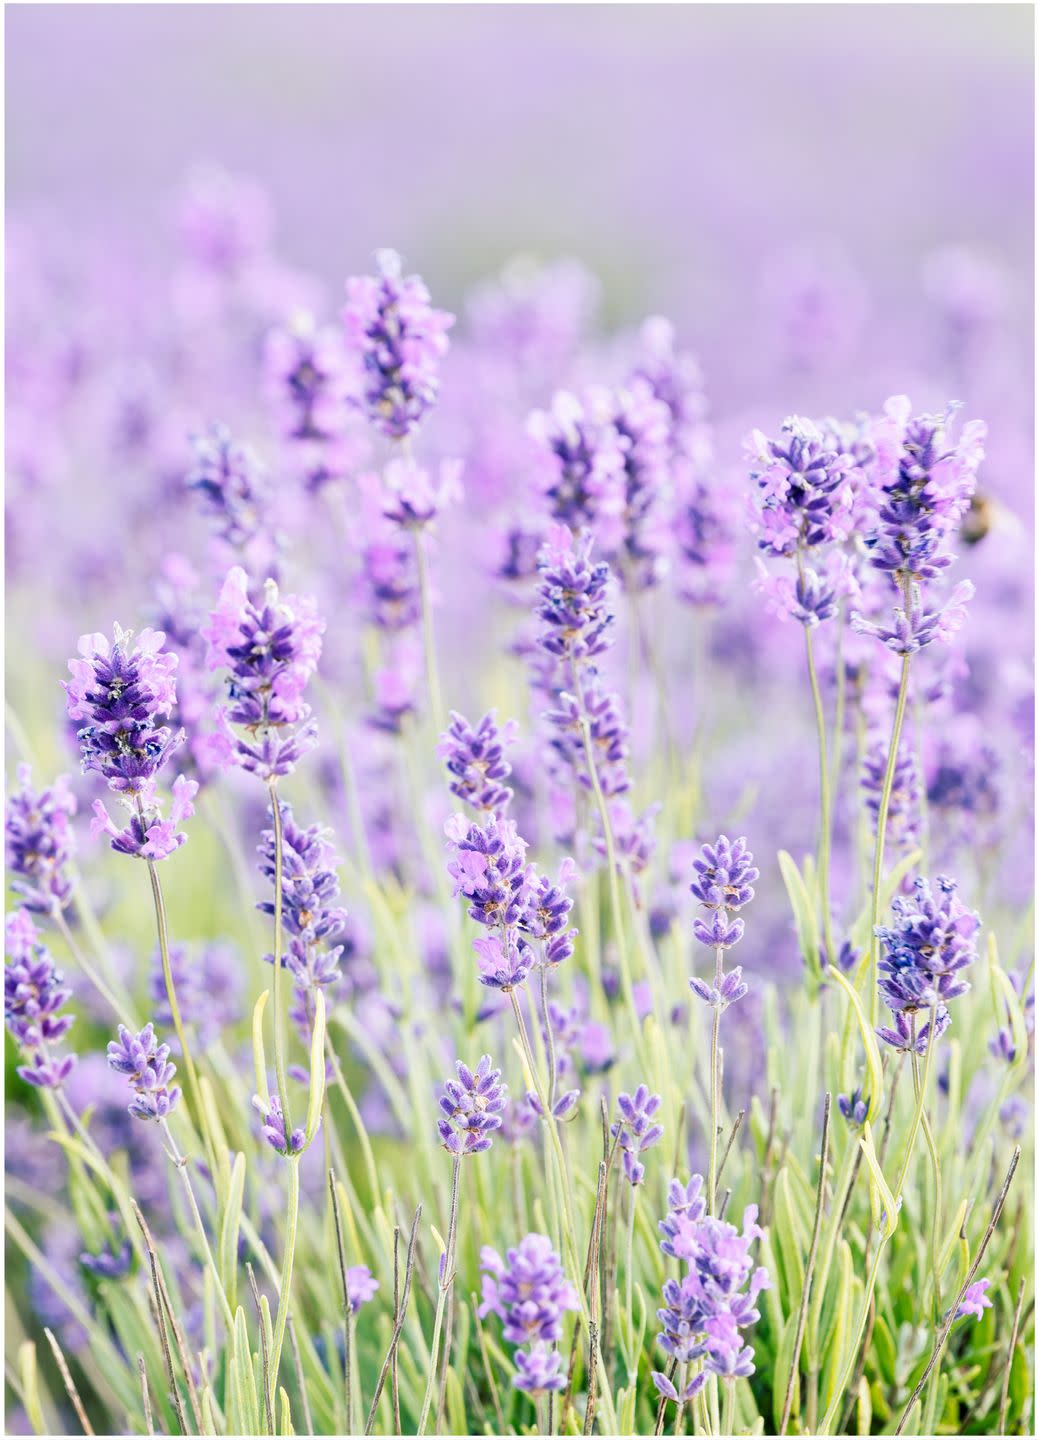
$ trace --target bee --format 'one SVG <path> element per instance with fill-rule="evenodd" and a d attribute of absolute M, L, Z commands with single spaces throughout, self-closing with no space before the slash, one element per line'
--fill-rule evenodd
<path fill-rule="evenodd" d="M 977 544 L 988 534 L 995 520 L 996 507 L 993 501 L 985 495 L 978 492 L 972 498 L 969 510 L 964 518 L 960 533 L 961 540 L 966 544 L 972 546 Z"/>

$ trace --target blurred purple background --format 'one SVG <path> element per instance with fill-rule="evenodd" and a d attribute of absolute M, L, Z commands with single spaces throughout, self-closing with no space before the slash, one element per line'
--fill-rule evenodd
<path fill-rule="evenodd" d="M 176 6 L 22 6 L 8 9 L 8 206 L 83 228 L 129 225 L 153 242 L 174 190 L 191 164 L 208 159 L 258 178 L 273 194 L 282 253 L 339 286 L 343 275 L 364 268 L 375 245 L 391 243 L 417 263 L 446 302 L 517 251 L 576 254 L 603 278 L 612 313 L 627 317 L 658 307 L 693 316 L 708 361 L 712 338 L 739 325 L 750 369 L 755 342 L 753 312 L 761 266 L 784 243 L 834 244 L 861 272 L 875 313 L 915 303 L 922 257 L 940 243 L 965 242 L 1008 268 L 1023 340 L 1031 311 L 1033 157 L 1031 11 L 1026 5 L 385 6 Z M 714 369 L 715 392 L 729 381 Z"/>

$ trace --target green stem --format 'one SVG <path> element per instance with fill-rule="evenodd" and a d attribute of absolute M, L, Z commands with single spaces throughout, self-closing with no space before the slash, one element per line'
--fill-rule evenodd
<path fill-rule="evenodd" d="M 437 733 L 443 727 L 444 715 L 438 668 L 432 615 L 431 590 L 423 531 L 417 530 L 414 537 L 421 605 L 423 645 L 431 715 Z"/>
<path fill-rule="evenodd" d="M 161 963 L 166 993 L 186 1072 L 195 1122 L 205 1144 L 211 1173 L 216 1174 L 216 1154 L 206 1119 L 197 1073 L 188 1043 L 180 1011 L 171 967 L 166 910 L 156 862 L 149 859 L 147 864 L 154 905 Z"/>
<path fill-rule="evenodd" d="M 461 1155 L 455 1155 L 453 1162 L 448 1233 L 442 1275 L 439 1280 L 438 1295 L 431 1346 L 427 1383 L 416 1435 L 424 1435 L 437 1376 L 440 1338 L 447 1299 L 453 1282 L 454 1254 L 460 1183 Z"/>
<path fill-rule="evenodd" d="M 540 995 L 547 1053 L 548 1074 L 547 1095 L 549 1106 L 554 1105 L 557 1070 L 557 1058 L 548 997 L 547 964 L 542 964 L 540 968 Z"/>
<path fill-rule="evenodd" d="M 625 1302 L 629 1337 L 633 1341 L 634 1335 L 633 1302 L 634 1243 L 638 1186 L 630 1186 L 625 1285 Z M 628 1362 L 628 1380 L 633 1384 L 637 1377 L 638 1359 L 637 1355 L 632 1355 L 633 1363 Z"/>
<path fill-rule="evenodd" d="M 734 1398 L 735 1386 L 733 1381 L 729 1380 L 725 1384 L 725 1394 L 722 1427 L 722 1434 L 729 1437 L 734 1436 Z"/>
<path fill-rule="evenodd" d="M 283 878 L 284 850 L 283 823 L 275 777 L 269 781 L 269 793 L 273 822 L 274 846 L 274 972 L 272 1002 L 273 1012 L 272 1018 L 274 1058 L 276 1082 L 284 1121 L 286 1135 L 291 1134 L 287 1077 L 285 1066 L 282 1000 L 283 894 Z"/>
<path fill-rule="evenodd" d="M 821 895 L 823 933 L 829 964 L 837 963 L 833 940 L 830 893 L 830 862 L 832 818 L 829 758 L 824 709 L 814 656 L 813 635 L 811 627 L 805 627 L 805 635 L 808 671 L 815 715 L 819 756 L 820 800 L 819 877 Z"/>
<path fill-rule="evenodd" d="M 720 1121 L 720 1086 L 719 1041 L 721 1010 L 719 1004 L 713 1007 L 711 1038 L 710 1084 L 711 1119 L 709 1141 L 709 1158 L 707 1204 L 708 1215 L 716 1215 L 716 1197 L 718 1134 Z M 718 946 L 716 950 L 715 973 L 715 986 L 719 991 L 723 975 L 723 948 Z"/>
<path fill-rule="evenodd" d="M 117 996 L 107 982 L 93 966 L 81 950 L 61 909 L 55 906 L 51 913 L 51 918 L 62 937 L 72 957 L 94 987 L 110 1007 L 119 1021 L 131 1029 L 136 1030 L 139 1026 L 127 996 Z"/>
<path fill-rule="evenodd" d="M 298 1156 L 289 1156 L 287 1160 L 289 1171 L 289 1189 L 285 1249 L 280 1282 L 277 1315 L 270 1364 L 270 1394 L 276 1398 L 278 1391 L 278 1377 L 287 1321 L 290 1305 L 291 1289 L 297 1234 L 300 1185 Z"/>
<path fill-rule="evenodd" d="M 201 1241 L 206 1261 L 213 1278 L 217 1296 L 221 1306 L 228 1334 L 233 1332 L 233 1319 L 225 1289 L 213 1256 L 203 1221 L 188 1171 L 186 1158 L 182 1156 L 176 1144 L 167 1120 L 163 1119 L 161 1123 L 170 1151 L 173 1162 L 181 1177 L 198 1234 Z"/>
<path fill-rule="evenodd" d="M 871 917 L 868 956 L 868 1003 L 871 1022 L 874 1028 L 878 1018 L 878 939 L 875 932 L 879 924 L 885 840 L 894 777 L 908 694 L 910 655 L 902 656 L 901 674 L 893 726 L 876 826 L 871 905 Z"/>

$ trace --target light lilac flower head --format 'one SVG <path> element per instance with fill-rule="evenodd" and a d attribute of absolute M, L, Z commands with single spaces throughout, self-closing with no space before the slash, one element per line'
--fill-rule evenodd
<path fill-rule="evenodd" d="M 64 776 L 59 776 L 50 786 L 38 791 L 33 789 L 30 766 L 21 764 L 17 773 L 19 789 L 10 791 L 7 801 L 5 825 L 6 859 L 11 886 L 27 910 L 40 914 L 64 910 L 72 900 L 72 886 L 67 869 L 74 851 L 74 837 L 69 819 L 76 811 L 76 801 Z"/>

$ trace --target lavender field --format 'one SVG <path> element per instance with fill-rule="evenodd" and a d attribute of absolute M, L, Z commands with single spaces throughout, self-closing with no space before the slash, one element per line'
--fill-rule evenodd
<path fill-rule="evenodd" d="M 16 6 L 7 11 L 5 1433 L 52 1435 L 1028 1435 L 1034 1418 L 1033 66 L 1027 6 Z"/>

